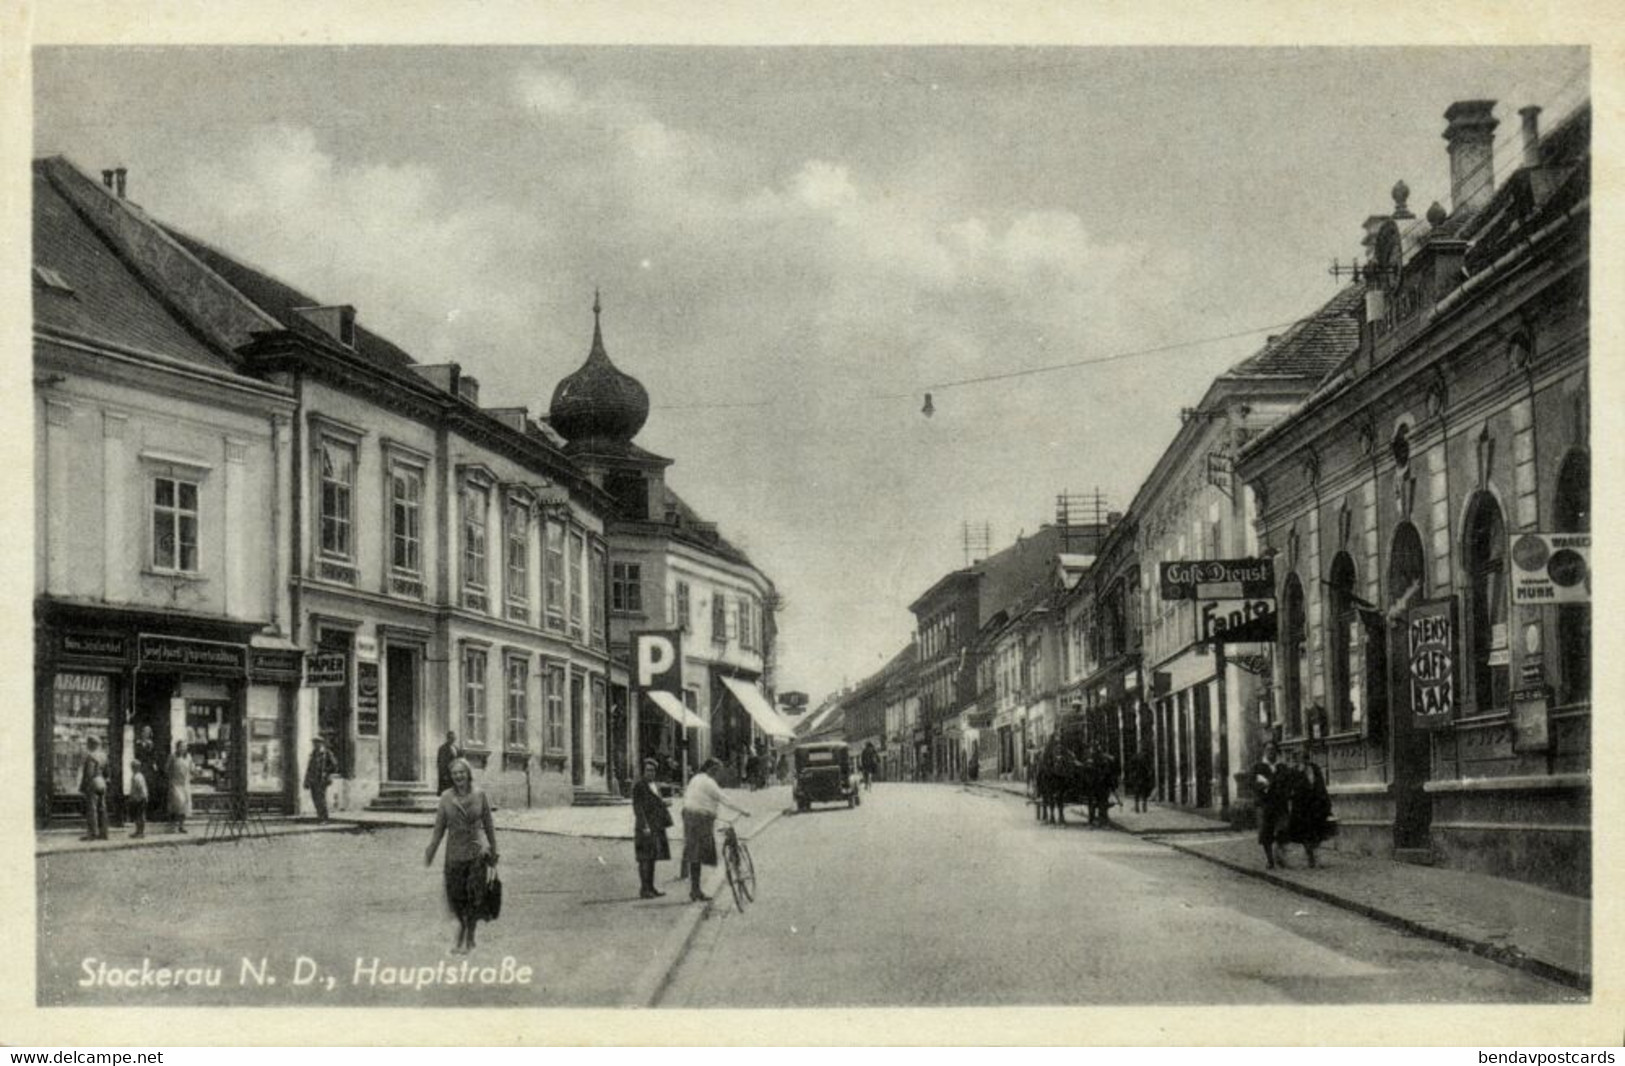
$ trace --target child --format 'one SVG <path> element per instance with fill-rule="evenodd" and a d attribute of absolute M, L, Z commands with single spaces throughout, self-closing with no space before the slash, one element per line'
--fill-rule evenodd
<path fill-rule="evenodd" d="M 149 799 L 148 788 L 141 760 L 132 762 L 129 792 L 126 799 L 128 816 L 134 820 L 135 827 L 131 838 L 142 838 L 145 834 L 147 809 Z"/>

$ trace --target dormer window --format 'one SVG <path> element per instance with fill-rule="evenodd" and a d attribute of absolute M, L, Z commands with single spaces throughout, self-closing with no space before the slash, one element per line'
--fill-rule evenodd
<path fill-rule="evenodd" d="M 351 349 L 356 348 L 356 310 L 351 304 L 294 308 L 293 311 L 344 347 Z"/>

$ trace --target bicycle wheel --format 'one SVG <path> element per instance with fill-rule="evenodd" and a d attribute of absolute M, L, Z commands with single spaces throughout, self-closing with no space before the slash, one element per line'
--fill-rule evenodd
<path fill-rule="evenodd" d="M 742 841 L 738 846 L 737 864 L 740 872 L 740 885 L 747 899 L 753 902 L 756 889 L 756 878 L 753 861 L 746 845 Z"/>
<path fill-rule="evenodd" d="M 727 882 L 739 912 L 744 912 L 747 896 L 744 892 L 737 854 L 731 848 L 725 852 L 724 861 L 725 872 Z"/>

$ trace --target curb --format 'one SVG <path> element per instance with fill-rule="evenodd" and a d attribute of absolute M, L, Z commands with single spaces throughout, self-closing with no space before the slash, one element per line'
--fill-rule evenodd
<path fill-rule="evenodd" d="M 1244 865 L 1170 841 L 1158 839 L 1154 836 L 1148 839 L 1172 849 L 1246 876 L 1284 888 L 1304 897 L 1357 914 L 1408 933 L 1430 939 L 1517 970 L 1590 994 L 1592 982 L 1590 974 L 1526 955 L 1514 947 L 1494 944 L 1428 925 L 1374 906 L 1345 898 L 1324 890 L 1276 876 L 1266 870 Z"/>
<path fill-rule="evenodd" d="M 719 898 L 719 888 L 726 876 L 720 864 L 710 875 L 702 875 L 702 891 L 713 899 L 702 906 L 689 909 L 662 942 L 653 961 L 641 972 L 630 988 L 626 1000 L 628 1006 L 655 1007 L 668 988 L 676 969 L 697 934 L 700 925 L 708 916 Z M 747 843 L 755 839 L 786 813 L 780 809 L 764 817 L 743 840 Z"/>
<path fill-rule="evenodd" d="M 631 842 L 634 838 L 629 834 L 578 833 L 565 831 L 521 826 L 509 826 L 497 825 L 497 830 L 506 833 L 521 833 L 575 839 Z M 336 818 L 333 821 L 341 821 L 346 825 L 362 830 L 373 828 L 397 828 L 432 829 L 434 823 L 388 818 L 348 819 Z"/>
<path fill-rule="evenodd" d="M 199 846 L 230 843 L 254 842 L 286 836 L 307 835 L 320 833 L 353 832 L 362 827 L 356 823 L 332 819 L 328 826 L 311 825 L 270 832 L 267 837 L 249 836 L 236 837 L 224 836 L 206 837 L 202 835 L 180 834 L 165 834 L 159 839 L 136 842 L 128 839 L 104 841 L 99 847 L 71 848 L 56 850 L 35 849 L 36 858 L 103 854 L 108 852 L 141 850 L 181 846 Z"/>
<path fill-rule="evenodd" d="M 1214 820 L 1211 825 L 1181 827 L 1132 829 L 1115 820 L 1109 820 L 1108 827 L 1137 836 L 1196 835 L 1237 831 L 1231 823 Z M 974 782 L 965 782 L 964 788 L 992 795 L 1005 795 L 1021 800 L 1029 807 L 1033 802 L 1031 798 L 1022 793 L 996 786 L 985 785 Z M 1067 811 L 1081 818 L 1086 817 L 1086 807 L 1068 803 Z"/>

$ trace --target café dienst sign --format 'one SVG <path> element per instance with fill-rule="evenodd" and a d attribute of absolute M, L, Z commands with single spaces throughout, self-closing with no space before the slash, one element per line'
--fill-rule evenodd
<path fill-rule="evenodd" d="M 1246 559 L 1169 561 L 1161 564 L 1159 571 L 1162 598 L 1166 600 L 1245 600 L 1274 598 L 1275 578 L 1272 559 L 1244 558 Z"/>

